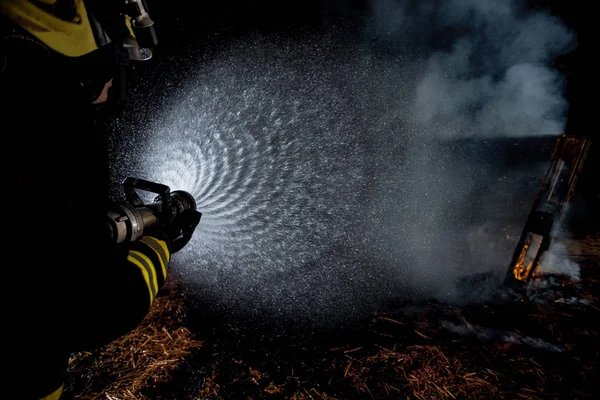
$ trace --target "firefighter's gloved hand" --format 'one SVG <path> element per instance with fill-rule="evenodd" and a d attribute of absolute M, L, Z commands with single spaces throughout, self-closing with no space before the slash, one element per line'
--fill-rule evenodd
<path fill-rule="evenodd" d="M 164 227 L 164 233 L 168 236 L 170 252 L 173 254 L 179 251 L 188 243 L 201 219 L 201 213 L 193 209 L 189 209 L 178 214 L 175 219 Z"/>

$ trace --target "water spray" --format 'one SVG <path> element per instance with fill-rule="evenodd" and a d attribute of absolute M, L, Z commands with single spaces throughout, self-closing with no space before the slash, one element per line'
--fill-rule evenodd
<path fill-rule="evenodd" d="M 256 35 L 249 40 L 234 39 L 225 47 L 204 49 L 197 57 L 191 46 L 188 59 L 165 66 L 165 82 L 184 75 L 187 82 L 174 84 L 170 90 L 158 85 L 145 98 L 162 98 L 165 109 L 140 104 L 140 122 L 145 128 L 128 137 L 139 156 L 139 166 L 129 158 L 121 160 L 129 175 L 143 174 L 147 178 L 192 192 L 203 213 L 203 221 L 182 258 L 181 279 L 203 301 L 224 305 L 242 314 L 299 320 L 332 321 L 366 313 L 390 299 L 430 295 L 445 299 L 457 297 L 454 281 L 461 276 L 490 271 L 503 275 L 535 193 L 547 161 L 546 146 L 528 146 L 527 139 L 554 140 L 563 129 L 565 105 L 559 73 L 548 67 L 549 59 L 569 49 L 573 35 L 557 21 L 540 13 L 521 13 L 514 2 L 452 2 L 414 10 L 389 2 L 372 2 L 372 15 L 363 33 L 373 34 L 374 41 L 340 30 L 293 38 Z M 450 27 L 456 34 L 443 49 L 435 38 Z M 523 148 L 533 158 L 509 160 L 509 155 Z M 470 23 L 472 13 L 485 29 L 484 35 Z M 437 23 L 429 23 L 433 12 Z"/>

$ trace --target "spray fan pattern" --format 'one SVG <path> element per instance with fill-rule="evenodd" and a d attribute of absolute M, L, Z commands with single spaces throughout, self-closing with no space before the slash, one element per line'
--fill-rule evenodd
<path fill-rule="evenodd" d="M 552 58 L 571 49 L 575 39 L 557 20 L 538 12 L 525 11 L 510 1 L 436 1 L 402 2 L 389 0 L 374 2 L 360 29 L 336 29 L 292 38 L 281 35 L 256 36 L 229 42 L 229 46 L 181 63 L 194 66 L 194 73 L 186 76 L 184 89 L 167 100 L 167 108 L 151 116 L 153 123 L 143 133 L 147 146 L 139 150 L 138 175 L 193 193 L 203 217 L 194 238 L 178 259 L 184 277 L 217 301 L 245 313 L 284 317 L 326 319 L 369 311 L 387 299 L 422 294 L 452 298 L 454 277 L 491 269 L 503 274 L 546 164 L 538 161 L 509 166 L 501 153 L 501 140 L 561 135 L 567 106 L 561 94 L 564 81 L 549 65 Z"/>

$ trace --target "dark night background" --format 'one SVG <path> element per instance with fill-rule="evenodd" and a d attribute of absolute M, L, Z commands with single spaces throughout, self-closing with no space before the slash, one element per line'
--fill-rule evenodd
<path fill-rule="evenodd" d="M 157 56 L 177 54 L 188 46 L 202 46 L 203 41 L 217 41 L 246 35 L 252 32 L 276 32 L 291 33 L 322 29 L 334 25 L 357 25 L 362 17 L 368 0 L 317 0 L 279 2 L 270 0 L 260 1 L 241 1 L 207 2 L 199 3 L 194 1 L 162 2 L 158 0 L 150 0 L 148 3 L 152 18 L 155 20 L 161 43 Z M 584 135 L 598 135 L 591 123 L 592 109 L 594 102 L 589 100 L 592 93 L 592 73 L 594 54 L 593 50 L 592 17 L 589 9 L 578 2 L 559 0 L 530 0 L 526 2 L 533 9 L 542 10 L 560 18 L 571 29 L 576 32 L 578 45 L 576 49 L 556 60 L 556 65 L 568 78 L 567 96 L 571 105 L 566 131 Z"/>
<path fill-rule="evenodd" d="M 134 89 L 152 84 L 153 80 L 160 82 L 165 73 L 176 79 L 184 80 L 186 72 L 178 68 L 179 62 L 188 58 L 188 54 L 197 54 L 206 49 L 208 58 L 222 43 L 225 47 L 230 39 L 243 38 L 255 33 L 266 34 L 272 33 L 297 36 L 301 41 L 304 33 L 321 31 L 336 27 L 345 27 L 348 32 L 356 32 L 363 21 L 369 0 L 315 0 L 279 2 L 271 0 L 259 1 L 241 1 L 201 2 L 186 0 L 171 2 L 148 0 L 149 11 L 156 24 L 160 45 L 152 61 L 136 66 L 130 77 L 129 87 Z M 593 120 L 595 116 L 592 82 L 595 52 L 592 31 L 592 17 L 589 9 L 580 2 L 557 0 L 526 0 L 531 10 L 541 10 L 557 17 L 576 34 L 577 45 L 575 49 L 555 59 L 554 64 L 566 79 L 565 96 L 569 104 L 565 133 L 581 135 L 595 139 L 599 134 Z M 597 223 L 599 214 L 596 205 L 600 196 L 600 188 L 596 171 L 600 170 L 600 147 L 592 145 L 576 189 L 577 198 L 573 201 L 582 203 L 582 207 L 571 212 L 574 223 Z M 537 156 L 542 160 L 547 158 L 548 152 L 542 152 Z M 177 85 L 170 85 L 165 91 L 177 89 Z"/>

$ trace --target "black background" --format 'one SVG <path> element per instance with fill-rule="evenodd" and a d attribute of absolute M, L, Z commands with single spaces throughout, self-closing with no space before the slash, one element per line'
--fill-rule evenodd
<path fill-rule="evenodd" d="M 324 29 L 332 25 L 358 25 L 369 0 L 352 0 L 258 1 L 239 1 L 201 2 L 189 0 L 171 1 L 148 0 L 147 4 L 152 18 L 155 22 L 161 45 L 156 53 L 156 58 L 173 56 L 185 50 L 186 46 L 201 46 L 204 41 L 217 41 L 246 35 L 255 32 L 270 32 L 291 33 L 309 30 Z M 593 139 L 598 137 L 598 130 L 592 120 L 595 112 L 592 108 L 597 102 L 593 100 L 595 86 L 592 82 L 592 69 L 597 65 L 594 59 L 594 45 L 592 31 L 593 11 L 582 2 L 558 0 L 530 0 L 526 3 L 533 9 L 542 10 L 560 18 L 577 36 L 577 49 L 555 60 L 556 68 L 567 77 L 566 97 L 569 103 L 569 110 L 565 133 L 583 135 Z M 582 190 L 592 190 L 596 195 L 600 193 L 593 175 L 600 166 L 597 146 L 592 146 L 581 180 Z"/>
<path fill-rule="evenodd" d="M 370 0 L 360 0 L 250 1 L 231 0 L 216 2 L 147 0 L 148 11 L 155 24 L 160 44 L 155 50 L 153 60 L 136 65 L 127 85 L 132 91 L 161 81 L 166 70 L 168 75 L 184 75 L 177 63 L 191 54 L 207 51 L 207 58 L 211 57 L 210 51 L 227 45 L 231 39 L 242 38 L 255 33 L 272 33 L 289 35 L 301 41 L 304 33 L 328 30 L 332 27 L 360 27 L 365 17 Z M 572 202 L 577 205 L 567 216 L 572 231 L 589 231 L 590 227 L 600 230 L 600 180 L 597 175 L 600 170 L 600 146 L 596 144 L 599 134 L 593 118 L 596 114 L 594 95 L 596 88 L 593 71 L 596 67 L 595 57 L 595 43 L 592 31 L 594 12 L 582 2 L 558 0 L 527 0 L 526 4 L 533 10 L 541 10 L 561 19 L 568 28 L 575 33 L 577 41 L 576 49 L 554 60 L 554 65 L 566 79 L 565 96 L 569 104 L 565 133 L 585 136 L 592 139 L 592 146 L 579 177 Z M 549 156 L 547 152 L 536 157 L 546 160 Z M 177 90 L 176 85 L 164 90 Z"/>

